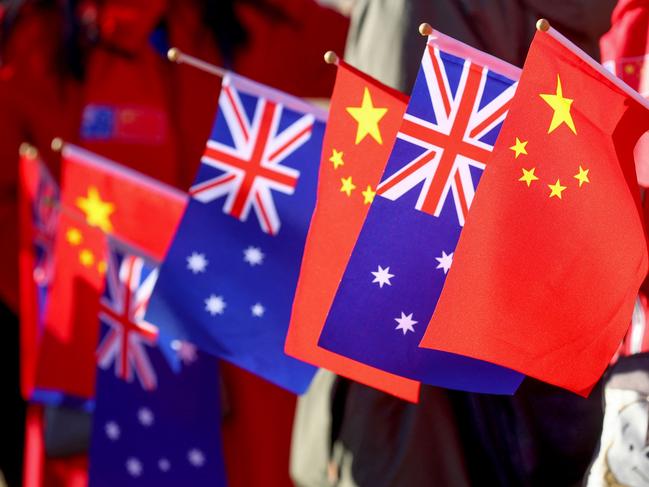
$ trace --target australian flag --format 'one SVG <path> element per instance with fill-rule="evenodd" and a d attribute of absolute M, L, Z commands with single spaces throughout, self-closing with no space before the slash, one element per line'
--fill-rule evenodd
<path fill-rule="evenodd" d="M 300 393 L 305 391 L 315 371 L 313 367 L 286 356 L 283 349 L 307 231 L 314 205 L 325 113 L 297 99 L 242 78 L 228 75 L 224 80 L 219 101 L 219 111 L 195 181 L 189 192 L 191 199 L 162 267 L 146 318 L 172 329 L 175 337 L 191 341 L 200 347 L 293 392 Z"/>
<path fill-rule="evenodd" d="M 434 385 L 477 392 L 514 393 L 523 376 L 511 370 L 462 356 L 417 348 L 431 317 L 452 263 L 453 254 L 478 183 L 514 94 L 519 73 L 516 68 L 436 32 L 429 39 L 406 113 L 373 202 L 350 259 L 318 344 L 327 349 L 393 373 Z"/>
<path fill-rule="evenodd" d="M 179 341 L 171 343 L 182 366 L 177 374 L 171 370 L 157 344 L 158 328 L 143 318 L 159 270 L 149 259 L 135 254 L 112 241 L 110 248 L 105 290 L 100 305 L 101 336 L 97 352 L 96 408 L 94 414 L 90 454 L 89 483 L 91 487 L 114 486 L 130 486 L 225 485 L 225 474 L 221 447 L 219 383 L 216 361 L 208 355 L 204 355 L 188 342 Z"/>

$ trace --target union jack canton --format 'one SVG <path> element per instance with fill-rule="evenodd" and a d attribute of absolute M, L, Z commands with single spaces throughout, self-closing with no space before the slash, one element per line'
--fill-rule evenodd
<path fill-rule="evenodd" d="M 209 139 L 201 162 L 224 172 L 216 176 L 198 182 L 190 188 L 190 195 L 204 203 L 226 196 L 223 211 L 245 222 L 253 208 L 263 232 L 275 235 L 279 231 L 281 223 L 272 195 L 272 189 L 290 195 L 294 193 L 300 173 L 297 169 L 281 165 L 282 161 L 310 139 L 315 117 L 311 114 L 303 114 L 284 126 L 280 126 L 283 108 L 279 103 L 259 97 L 250 107 L 245 107 L 236 88 L 228 83 L 223 86 L 218 108 L 232 140 L 232 145 L 213 139 Z"/>
<path fill-rule="evenodd" d="M 420 75 L 424 77 L 425 89 L 420 82 L 412 96 L 413 102 L 409 105 L 397 137 L 401 141 L 415 146 L 416 156 L 400 158 L 396 167 L 389 167 L 377 189 L 378 194 L 393 201 L 421 185 L 415 206 L 418 210 L 439 217 L 450 191 L 459 224 L 463 225 L 474 195 L 477 182 L 472 175 L 471 167 L 482 171 L 492 150 L 496 135 L 506 115 L 516 88 L 514 81 L 518 76 L 506 63 L 481 53 L 480 64 L 469 57 L 462 59 L 444 51 L 444 47 L 449 47 L 450 40 L 437 32 L 429 41 L 422 60 Z M 504 80 L 504 74 L 511 74 L 505 90 L 493 93 L 493 77 Z M 497 72 L 489 69 L 490 65 L 497 64 Z"/>
<path fill-rule="evenodd" d="M 158 328 L 143 319 L 158 273 L 158 268 L 146 264 L 145 260 L 141 257 L 111 251 L 107 268 L 105 290 L 100 302 L 99 318 L 101 323 L 109 328 L 100 343 L 96 352 L 98 366 L 103 369 L 107 369 L 113 364 L 117 376 L 130 383 L 136 376 L 144 390 L 154 390 L 157 385 L 157 378 L 147 353 L 147 348 L 155 346 L 158 334 Z"/>
<path fill-rule="evenodd" d="M 421 66 L 406 112 L 372 204 L 351 256 L 318 344 L 326 349 L 389 372 L 433 385 L 475 392 L 508 394 L 516 390 L 522 379 L 519 373 L 489 363 L 444 352 L 418 348 L 425 329 L 431 317 L 451 266 L 455 249 L 478 183 L 514 94 L 520 70 L 435 31 L 428 39 Z"/>

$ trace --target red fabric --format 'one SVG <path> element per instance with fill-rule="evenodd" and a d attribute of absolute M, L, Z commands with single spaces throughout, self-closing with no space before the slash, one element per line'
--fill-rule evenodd
<path fill-rule="evenodd" d="M 62 208 L 55 245 L 55 273 L 51 287 L 40 353 L 37 383 L 40 388 L 57 390 L 81 397 L 92 397 L 94 389 L 95 363 L 94 353 L 98 337 L 98 300 L 103 284 L 103 274 L 105 270 L 106 248 L 105 231 L 159 259 L 163 257 L 184 210 L 186 199 L 182 193 L 112 163 L 94 159 L 89 153 L 66 147 L 64 151 L 63 180 L 61 198 Z M 84 213 L 81 202 L 88 199 L 99 201 L 98 205 L 112 205 L 111 210 L 104 221 L 92 221 L 92 214 Z"/>
<path fill-rule="evenodd" d="M 341 54 L 344 48 L 348 26 L 348 20 L 337 12 L 319 5 L 313 0 L 267 0 L 269 4 L 279 11 L 278 18 L 274 18 L 263 10 L 247 2 L 237 2 L 235 7 L 249 36 L 249 47 L 239 52 L 235 59 L 233 69 L 240 74 L 300 97 L 329 97 L 334 82 L 335 72 L 321 60 L 323 55 L 327 50 L 337 50 Z"/>
<path fill-rule="evenodd" d="M 649 111 L 582 59 L 550 33 L 537 32 L 530 49 L 517 92 L 477 192 L 467 223 L 463 229 L 441 297 L 422 341 L 422 346 L 489 361 L 586 396 L 608 365 L 628 327 L 638 289 L 647 272 L 647 246 L 633 164 L 632 150 L 638 137 L 649 128 Z M 567 121 L 551 127 L 555 112 L 541 94 L 556 95 L 559 75 L 563 97 L 573 100 L 569 111 L 576 133 L 571 130 Z M 526 153 L 516 158 L 513 147 L 517 137 L 527 142 Z M 522 181 L 523 169 L 534 169 L 538 180 Z M 579 166 L 587 169 L 590 182 L 578 183 Z M 550 187 L 558 182 L 565 187 L 560 197 L 552 196 Z"/>
<path fill-rule="evenodd" d="M 228 487 L 263 486 L 280 487 L 293 485 L 289 477 L 289 458 L 291 435 L 296 396 L 246 371 L 226 362 L 221 362 L 220 369 L 226 390 L 224 419 L 222 425 L 222 431 Z"/>
<path fill-rule="evenodd" d="M 331 103 L 329 121 L 324 138 L 316 207 L 308 234 L 285 347 L 287 354 L 397 396 L 414 402 L 418 400 L 419 383 L 374 368 L 320 348 L 317 343 L 340 281 L 369 208 L 361 194 L 369 185 L 374 192 L 385 167 L 408 101 L 405 96 L 390 89 L 341 62 L 339 67 Z M 347 111 L 347 107 L 360 106 L 366 89 L 374 106 L 388 109 L 378 124 L 383 144 L 378 143 L 369 135 L 356 144 L 357 124 Z M 351 177 L 357 188 L 351 198 L 340 191 L 341 179 Z M 337 168 L 330 159 L 335 151 L 341 153 Z"/>
<path fill-rule="evenodd" d="M 38 303 L 37 290 L 34 280 L 34 272 L 36 261 L 34 250 L 34 234 L 32 210 L 38 187 L 42 162 L 35 154 L 26 153 L 21 156 L 19 168 L 20 178 L 19 198 L 20 242 L 19 265 L 20 305 L 20 381 L 22 397 L 26 399 L 30 398 L 34 387 L 37 361 L 39 334 Z"/>
<path fill-rule="evenodd" d="M 603 64 L 645 97 L 649 97 L 649 0 L 620 0 L 612 14 L 612 28 L 600 39 L 600 46 Z M 649 187 L 649 133 L 641 139 L 636 150 L 636 168 L 639 184 L 645 187 Z"/>
<path fill-rule="evenodd" d="M 56 9 L 35 8 L 27 5 L 21 11 L 12 27 L 10 37 L 2 52 L 2 64 L 0 68 L 0 158 L 0 226 L 6 230 L 0 244 L 0 299 L 14 311 L 18 313 L 18 217 L 17 198 L 18 176 L 18 149 L 21 143 L 28 142 L 39 148 L 43 158 L 56 175 L 59 157 L 50 150 L 50 143 L 53 138 L 59 136 L 71 141 L 76 140 L 79 125 L 81 101 L 80 85 L 71 78 L 62 79 L 58 72 L 57 57 L 57 48 L 62 26 L 61 16 Z"/>
<path fill-rule="evenodd" d="M 53 459 L 45 457 L 43 407 L 35 405 L 30 405 L 27 411 L 25 437 L 25 454 L 23 482 L 23 487 L 86 487 L 88 483 L 87 472 L 87 457 L 83 455 Z"/>

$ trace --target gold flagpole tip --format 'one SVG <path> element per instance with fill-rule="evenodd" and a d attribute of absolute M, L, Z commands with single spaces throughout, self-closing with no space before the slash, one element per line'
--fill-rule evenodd
<path fill-rule="evenodd" d="M 60 152 L 62 150 L 63 146 L 63 141 L 61 138 L 57 137 L 52 140 L 51 145 L 51 149 L 56 152 Z"/>
<path fill-rule="evenodd" d="M 339 58 L 337 54 L 333 51 L 328 51 L 324 54 L 324 58 L 325 62 L 329 64 L 333 64 L 337 65 L 339 62 Z"/>
<path fill-rule="evenodd" d="M 434 30 L 433 29 L 431 25 L 425 22 L 419 25 L 419 33 L 423 36 L 428 36 L 432 34 Z"/>
<path fill-rule="evenodd" d="M 38 154 L 38 152 L 36 148 L 30 144 L 25 142 L 20 145 L 19 150 L 19 155 L 23 157 L 36 158 Z"/>
<path fill-rule="evenodd" d="M 536 29 L 539 31 L 546 32 L 548 31 L 550 27 L 550 23 L 545 19 L 542 18 L 537 21 L 536 25 Z"/>
<path fill-rule="evenodd" d="M 171 47 L 167 52 L 167 57 L 169 61 L 174 62 L 178 62 L 181 54 L 181 52 L 178 48 L 174 47 Z"/>

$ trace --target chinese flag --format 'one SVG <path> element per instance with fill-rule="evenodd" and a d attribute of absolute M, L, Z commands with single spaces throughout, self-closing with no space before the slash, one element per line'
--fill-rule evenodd
<path fill-rule="evenodd" d="M 421 345 L 489 361 L 586 396 L 605 369 L 628 328 L 638 289 L 647 272 L 647 246 L 634 170 L 633 150 L 642 133 L 649 129 L 649 104 L 553 29 L 546 32 L 537 32 L 527 57 L 520 83 L 492 156 L 483 175 L 470 214 L 459 241 L 445 286 Z"/>
<path fill-rule="evenodd" d="M 81 397 L 91 397 L 94 389 L 95 362 L 94 353 L 98 336 L 98 302 L 103 284 L 103 275 L 106 269 L 106 237 L 112 235 L 162 260 L 186 204 L 185 195 L 166 185 L 74 146 L 66 145 L 63 151 L 63 163 L 61 208 L 55 244 L 55 272 L 51 285 L 44 321 L 44 332 L 41 345 L 37 375 L 37 388 L 55 390 Z"/>
<path fill-rule="evenodd" d="M 602 64 L 646 98 L 649 98 L 649 2 L 633 0 L 620 0 L 613 12 L 611 21 L 612 27 L 600 40 Z M 639 143 L 635 151 L 638 182 L 645 187 L 649 187 L 649 134 L 646 134 Z"/>
<path fill-rule="evenodd" d="M 347 263 L 374 196 L 406 108 L 407 99 L 404 95 L 391 89 L 340 61 L 330 109 L 329 120 L 324 138 L 316 207 L 308 234 L 285 347 L 286 353 L 299 359 L 327 369 L 354 380 L 414 402 L 418 399 L 419 383 L 385 372 L 325 350 L 316 345 Z"/>

